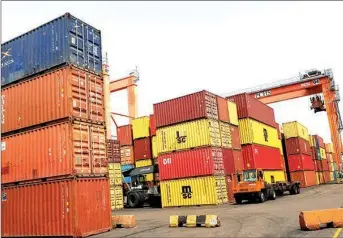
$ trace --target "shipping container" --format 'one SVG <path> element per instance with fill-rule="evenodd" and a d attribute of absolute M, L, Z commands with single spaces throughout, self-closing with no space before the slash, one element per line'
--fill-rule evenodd
<path fill-rule="evenodd" d="M 237 149 L 240 150 L 241 148 L 241 146 L 240 135 L 238 126 L 232 125 L 228 126 L 230 127 L 231 137 L 232 143 L 232 147 L 233 149 Z"/>
<path fill-rule="evenodd" d="M 134 155 L 135 161 L 143 159 L 152 159 L 151 137 L 148 137 L 147 138 L 137 139 L 134 140 Z"/>
<path fill-rule="evenodd" d="M 244 164 L 242 152 L 243 151 L 239 150 L 227 149 L 223 148 L 223 158 L 224 170 L 225 174 L 233 174 L 237 172 L 238 171 L 242 171 L 244 168 Z"/>
<path fill-rule="evenodd" d="M 234 101 L 237 105 L 238 118 L 241 119 L 247 118 L 251 118 L 255 120 L 263 123 L 272 127 L 275 127 L 275 118 L 274 111 L 272 108 L 261 102 L 257 99 L 247 94 L 243 93 L 243 94 L 236 95 L 234 96 L 230 96 L 229 99 Z"/>
<path fill-rule="evenodd" d="M 334 176 L 334 172 L 330 172 L 330 181 L 334 181 L 335 180 Z"/>
<path fill-rule="evenodd" d="M 121 164 L 124 165 L 134 165 L 134 155 L 133 146 L 122 146 L 120 150 L 121 152 Z"/>
<path fill-rule="evenodd" d="M 278 123 L 275 123 L 275 127 L 277 130 L 278 135 L 278 139 L 282 140 L 281 139 L 281 135 L 280 126 Z"/>
<path fill-rule="evenodd" d="M 120 152 L 120 141 L 117 140 L 107 139 L 106 143 L 107 145 L 107 154 L 108 162 L 111 163 L 121 163 Z"/>
<path fill-rule="evenodd" d="M 4 133 L 40 124 L 65 118 L 73 118 L 103 124 L 104 120 L 103 82 L 101 77 L 86 72 L 72 67 L 67 66 L 36 77 L 14 84 L 2 89 L 2 133 Z"/>
<path fill-rule="evenodd" d="M 176 98 L 166 101 L 158 103 L 153 105 L 156 124 L 156 127 L 159 128 L 164 126 L 168 126 L 179 123 L 199 119 L 204 118 L 218 120 L 218 109 L 217 104 L 216 95 L 204 90 L 202 91 Z"/>
<path fill-rule="evenodd" d="M 228 201 L 227 194 L 226 184 L 224 176 L 205 176 L 207 177 L 202 177 L 182 179 L 175 180 L 161 181 L 160 183 L 161 189 L 162 207 L 188 206 L 197 205 L 216 205 L 225 203 Z"/>
<path fill-rule="evenodd" d="M 329 171 L 329 165 L 327 160 L 321 160 L 320 162 L 322 166 L 322 171 Z"/>
<path fill-rule="evenodd" d="M 334 170 L 337 171 L 338 171 L 337 165 L 336 162 L 333 162 Z"/>
<path fill-rule="evenodd" d="M 51 21 L 13 39 L 4 43 L 1 45 L 2 57 L 1 68 L 2 86 L 9 84 L 23 78 L 49 69 L 62 64 L 70 64 L 90 71 L 100 75 L 102 72 L 102 55 L 101 32 L 88 24 L 67 13 L 62 16 Z"/>
<path fill-rule="evenodd" d="M 283 182 L 287 181 L 285 173 L 285 171 L 281 170 L 263 170 L 264 181 L 266 181 L 268 183 Z"/>
<path fill-rule="evenodd" d="M 153 164 L 153 161 L 150 159 L 143 159 L 145 160 L 140 160 L 135 162 L 135 165 L 137 168 L 151 165 Z M 151 174 L 146 174 L 142 176 L 142 178 L 143 176 L 145 181 L 151 181 L 155 180 L 153 178 L 153 173 L 149 173 Z"/>
<path fill-rule="evenodd" d="M 323 175 L 324 183 L 327 183 L 333 180 L 330 179 L 330 172 L 328 171 L 323 171 Z"/>
<path fill-rule="evenodd" d="M 331 143 L 326 143 L 328 144 L 323 144 L 325 145 L 325 149 L 326 153 L 328 153 L 332 154 L 333 152 L 333 144 Z"/>
<path fill-rule="evenodd" d="M 105 131 L 103 126 L 93 125 L 81 122 L 73 122 L 67 121 L 7 136 L 2 137 L 2 183 L 9 183 L 53 177 L 86 176 L 93 174 L 98 175 L 103 175 L 107 173 L 106 143 L 105 136 Z"/>
<path fill-rule="evenodd" d="M 285 138 L 286 139 L 292 138 L 295 137 L 300 137 L 304 139 L 304 140 L 308 140 L 309 138 L 309 133 L 307 128 L 298 122 L 296 121 L 291 122 L 283 123 L 282 125 Z"/>
<path fill-rule="evenodd" d="M 112 212 L 114 210 L 124 209 L 123 202 L 123 189 L 121 185 L 117 186 L 111 186 L 110 189 L 110 202 Z"/>
<path fill-rule="evenodd" d="M 229 121 L 229 123 L 233 125 L 238 126 L 238 120 L 237 107 L 236 103 L 230 101 L 226 102 L 228 103 Z"/>
<path fill-rule="evenodd" d="M 238 179 L 236 174 L 230 174 L 225 176 L 227 188 L 228 197 L 228 201 L 231 203 L 233 203 L 235 202 L 233 188 L 237 186 L 238 184 Z"/>
<path fill-rule="evenodd" d="M 61 236 L 84 237 L 111 230 L 110 188 L 108 178 L 83 178 L 81 179 L 75 179 L 61 180 L 25 185 L 2 187 L 2 194 L 1 215 L 2 219 L 1 234 L 2 237 L 39 236 L 48 236 L 57 237 Z"/>
<path fill-rule="evenodd" d="M 231 135 L 230 124 L 223 122 L 220 121 L 219 124 L 220 128 L 221 146 L 224 148 L 232 148 L 232 139 Z"/>
<path fill-rule="evenodd" d="M 221 147 L 221 141 L 219 123 L 218 121 L 207 119 L 198 120 L 175 125 L 157 129 L 157 144 L 158 152 L 161 153 L 171 152 L 173 151 L 193 148 L 203 146 L 210 146 Z"/>
<path fill-rule="evenodd" d="M 312 155 L 312 149 L 311 151 L 310 145 L 308 141 L 300 137 L 293 137 L 285 140 L 286 150 L 288 155 L 301 154 Z"/>
<path fill-rule="evenodd" d="M 322 148 L 325 149 L 325 146 L 323 138 L 318 135 L 314 135 L 312 136 L 316 147 L 318 148 Z"/>
<path fill-rule="evenodd" d="M 292 182 L 299 181 L 300 183 L 300 187 L 303 188 L 313 186 L 315 186 L 317 182 L 316 173 L 313 171 L 299 171 L 295 172 L 291 172 L 290 174 L 290 178 Z"/>
<path fill-rule="evenodd" d="M 311 147 L 316 147 L 316 144 L 313 136 L 311 135 L 310 134 L 308 138 L 310 139 L 308 139 Z"/>
<path fill-rule="evenodd" d="M 150 136 L 150 117 L 146 116 L 142 117 L 141 117 L 133 119 L 132 122 L 133 139 L 145 138 Z"/>
<path fill-rule="evenodd" d="M 247 144 L 258 144 L 276 148 L 280 148 L 280 141 L 278 138 L 276 129 L 255 120 L 249 119 L 240 119 L 239 122 L 239 130 L 240 134 L 241 142 L 242 145 Z"/>
<path fill-rule="evenodd" d="M 218 117 L 220 121 L 227 122 L 228 124 L 229 120 L 229 116 L 228 107 L 227 99 L 223 98 L 219 96 L 217 96 L 218 113 Z"/>
<path fill-rule="evenodd" d="M 124 146 L 133 145 L 132 127 L 132 125 L 128 124 L 130 125 L 126 125 L 117 127 L 117 138 L 120 142 L 121 146 Z"/>
<path fill-rule="evenodd" d="M 333 162 L 333 154 L 327 153 L 326 154 L 326 158 L 328 161 L 329 162 Z"/>
<path fill-rule="evenodd" d="M 124 183 L 131 183 L 132 181 L 131 177 L 124 177 L 123 182 Z"/>
<path fill-rule="evenodd" d="M 334 168 L 334 164 L 330 162 L 329 164 L 328 162 L 328 164 L 329 171 L 333 171 L 331 172 L 335 171 Z"/>
<path fill-rule="evenodd" d="M 289 155 L 287 156 L 289 171 L 292 172 L 306 170 L 315 170 L 315 167 L 312 156 L 310 155 L 300 154 L 296 154 L 294 155 Z"/>
<path fill-rule="evenodd" d="M 319 149 L 320 155 L 322 160 L 326 160 L 326 154 L 325 149 L 321 148 Z"/>
<path fill-rule="evenodd" d="M 122 165 L 121 168 L 122 172 L 124 172 L 134 168 L 134 165 Z"/>
<path fill-rule="evenodd" d="M 156 134 L 156 125 L 155 118 L 154 114 L 151 114 L 150 117 L 149 124 L 150 134 L 151 136 L 155 136 Z"/>
<path fill-rule="evenodd" d="M 316 160 L 321 160 L 322 158 L 321 157 L 320 150 L 315 147 L 311 147 L 312 151 L 312 157 Z"/>
<path fill-rule="evenodd" d="M 279 149 L 277 148 L 270 147 L 258 145 L 257 144 L 254 144 L 250 145 L 243 145 L 242 147 L 242 151 L 244 164 L 244 168 L 247 169 L 251 169 L 282 170 L 283 168 L 283 161 L 280 159 L 282 158 Z"/>
<path fill-rule="evenodd" d="M 158 150 L 157 143 L 157 138 L 156 136 L 152 136 L 151 138 L 152 150 L 152 156 L 154 159 L 158 157 L 158 152 L 157 148 Z"/>
<path fill-rule="evenodd" d="M 278 147 L 281 155 L 284 156 L 283 146 L 282 143 L 281 139 L 278 139 Z"/>
<path fill-rule="evenodd" d="M 323 174 L 322 172 L 316 172 L 317 182 L 319 182 L 319 184 L 323 184 L 324 183 L 324 179 Z"/>
<path fill-rule="evenodd" d="M 192 150 L 179 151 L 173 153 L 163 154 L 158 157 L 159 171 L 160 181 L 182 178 L 203 176 L 214 175 L 224 175 L 223 152 L 221 148 L 202 147 L 200 148 L 196 148 Z"/>
<path fill-rule="evenodd" d="M 110 181 L 110 185 L 111 187 L 113 186 L 122 185 L 122 177 L 121 164 L 119 163 L 109 163 L 108 166 L 108 172 Z"/>
<path fill-rule="evenodd" d="M 315 170 L 317 172 L 322 172 L 323 171 L 323 167 L 321 161 L 322 160 L 314 160 Z"/>

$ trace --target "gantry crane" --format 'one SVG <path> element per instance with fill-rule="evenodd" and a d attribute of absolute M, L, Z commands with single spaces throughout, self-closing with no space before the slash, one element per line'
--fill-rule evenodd
<path fill-rule="evenodd" d="M 299 76 L 289 79 L 276 82 L 272 84 L 260 86 L 250 89 L 241 91 L 240 93 L 244 92 L 252 95 L 263 103 L 267 104 L 318 94 L 322 93 L 324 98 L 323 102 L 325 107 L 320 102 L 316 105 L 317 101 L 323 101 L 317 96 L 312 102 L 312 106 L 315 111 L 326 111 L 330 128 L 332 141 L 335 153 L 334 160 L 341 171 L 343 170 L 342 165 L 342 144 L 341 133 L 343 129 L 342 119 L 340 113 L 338 102 L 340 101 L 339 88 L 336 84 L 331 69 L 322 71 L 314 70 L 307 71 L 305 74 L 299 74 Z M 226 96 L 228 97 L 239 93 L 236 92 Z"/>

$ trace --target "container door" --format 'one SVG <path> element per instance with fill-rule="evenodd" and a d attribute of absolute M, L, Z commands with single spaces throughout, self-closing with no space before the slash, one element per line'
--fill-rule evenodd
<path fill-rule="evenodd" d="M 108 162 L 106 155 L 106 145 L 105 132 L 105 128 L 102 126 L 91 125 L 93 126 L 89 126 L 90 134 L 91 139 L 90 139 L 92 155 L 91 153 L 91 159 L 92 173 L 98 175 L 103 175 L 107 172 L 107 168 Z"/>

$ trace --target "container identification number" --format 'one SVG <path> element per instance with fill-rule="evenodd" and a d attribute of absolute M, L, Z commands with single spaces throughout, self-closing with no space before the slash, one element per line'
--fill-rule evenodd
<path fill-rule="evenodd" d="M 190 198 L 188 199 L 192 198 L 192 191 L 191 186 L 182 186 L 182 193 L 181 193 L 183 197 L 183 199 L 187 199 Z"/>
<path fill-rule="evenodd" d="M 187 136 L 180 136 L 179 130 L 178 132 L 177 130 L 176 135 L 177 143 L 181 144 L 179 143 L 185 143 L 186 141 Z"/>
<path fill-rule="evenodd" d="M 171 158 L 165 158 L 164 160 L 163 158 L 163 163 L 164 165 L 169 164 L 173 163 L 172 162 Z"/>

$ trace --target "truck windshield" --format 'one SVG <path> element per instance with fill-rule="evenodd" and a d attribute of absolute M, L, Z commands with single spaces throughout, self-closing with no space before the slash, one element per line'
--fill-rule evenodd
<path fill-rule="evenodd" d="M 246 170 L 248 171 L 244 171 L 243 174 L 243 181 L 246 182 L 254 182 L 258 179 L 257 178 L 256 170 Z"/>

